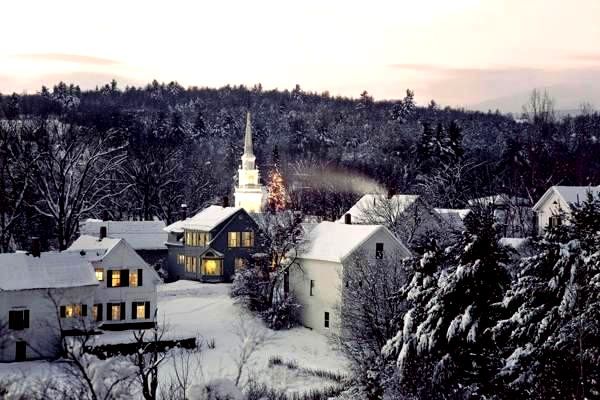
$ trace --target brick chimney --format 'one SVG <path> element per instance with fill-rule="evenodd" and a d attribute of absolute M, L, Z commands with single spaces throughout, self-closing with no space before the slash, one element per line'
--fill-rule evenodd
<path fill-rule="evenodd" d="M 99 236 L 99 240 L 101 240 L 107 237 L 107 228 L 106 226 L 102 226 L 100 227 Z"/>
<path fill-rule="evenodd" d="M 40 238 L 38 237 L 31 237 L 31 249 L 30 254 L 34 257 L 40 257 L 41 251 Z"/>
<path fill-rule="evenodd" d="M 344 215 L 344 223 L 350 225 L 352 224 L 352 220 L 351 222 L 352 217 L 350 213 L 348 213 Z"/>
<path fill-rule="evenodd" d="M 187 217 L 187 204 L 183 203 L 185 204 L 181 204 L 180 211 L 180 218 L 181 220 L 185 220 Z"/>

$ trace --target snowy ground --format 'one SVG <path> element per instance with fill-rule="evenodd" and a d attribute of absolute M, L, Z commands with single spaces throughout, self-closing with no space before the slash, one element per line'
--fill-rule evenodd
<path fill-rule="evenodd" d="M 260 321 L 244 313 L 229 297 L 230 286 L 225 284 L 206 284 L 190 281 L 180 281 L 173 283 L 161 285 L 158 290 L 159 323 L 164 323 L 168 328 L 167 337 L 172 338 L 198 337 L 203 339 L 205 344 L 199 356 L 194 357 L 193 382 L 198 383 L 221 377 L 236 378 L 235 357 L 240 354 L 242 339 L 239 333 L 242 319 L 246 330 L 256 334 L 265 335 L 269 338 L 250 359 L 242 379 L 243 382 L 249 375 L 276 388 L 285 389 L 291 392 L 308 390 L 333 384 L 333 382 L 323 378 L 318 378 L 300 370 L 304 368 L 325 370 L 344 374 L 346 362 L 341 354 L 333 350 L 326 337 L 303 327 L 285 331 L 271 331 L 266 329 Z M 43 376 L 50 373 L 54 366 L 47 362 L 28 362 L 24 363 L 0 364 L 0 376 L 12 373 L 21 373 L 26 376 Z M 131 331 L 106 333 L 98 338 L 98 343 L 117 343 L 131 340 L 132 336 Z M 295 360 L 300 368 L 292 369 L 282 366 L 269 368 L 268 361 L 273 356 L 278 356 L 284 360 Z M 174 362 L 170 360 L 161 367 L 162 379 L 166 381 L 174 374 Z M 207 348 L 209 342 L 214 342 L 214 348 Z"/>

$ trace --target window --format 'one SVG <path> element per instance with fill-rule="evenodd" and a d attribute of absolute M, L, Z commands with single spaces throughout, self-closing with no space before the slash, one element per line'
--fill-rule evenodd
<path fill-rule="evenodd" d="M 95 268 L 95 272 L 96 278 L 98 281 L 104 281 L 104 269 L 102 268 Z"/>
<path fill-rule="evenodd" d="M 202 275 L 217 276 L 222 275 L 222 259 L 206 258 L 202 259 Z"/>
<path fill-rule="evenodd" d="M 240 235 L 241 237 L 240 232 L 228 232 L 228 247 L 240 247 L 240 240 L 241 242 Z"/>
<path fill-rule="evenodd" d="M 9 329 L 16 330 L 21 330 L 29 328 L 29 310 L 10 310 L 9 313 Z"/>
<path fill-rule="evenodd" d="M 178 254 L 177 257 L 177 263 L 182 266 L 185 266 L 185 255 L 181 254 Z"/>
<path fill-rule="evenodd" d="M 120 287 L 121 285 L 121 276 L 120 271 L 111 271 L 111 273 L 109 276 L 109 277 L 111 280 L 111 287 Z"/>
<path fill-rule="evenodd" d="M 94 304 L 93 306 L 92 313 L 92 317 L 94 321 L 102 321 L 102 314 L 103 316 L 102 308 L 102 304 Z"/>
<path fill-rule="evenodd" d="M 26 347 L 27 346 L 25 341 L 20 340 L 16 342 L 15 355 L 15 361 L 25 361 L 26 359 L 27 354 Z"/>
<path fill-rule="evenodd" d="M 110 311 L 111 309 L 111 320 L 120 320 L 125 318 L 122 318 L 121 307 L 121 305 L 119 304 L 111 304 Z"/>
<path fill-rule="evenodd" d="M 324 312 L 324 326 L 325 328 L 329 328 L 330 326 L 330 317 L 329 312 Z"/>
<path fill-rule="evenodd" d="M 549 226 L 552 228 L 560 226 L 562 222 L 560 216 L 556 215 L 554 215 L 550 217 L 549 222 Z"/>
<path fill-rule="evenodd" d="M 191 273 L 196 273 L 197 269 L 197 257 L 187 256 L 185 258 L 185 268 L 186 272 Z"/>
<path fill-rule="evenodd" d="M 242 232 L 242 247 L 253 247 L 254 245 L 254 232 L 252 231 L 248 231 L 246 232 Z"/>
<path fill-rule="evenodd" d="M 132 302 L 132 309 L 131 318 L 134 319 L 149 319 L 150 317 L 150 302 Z"/>
<path fill-rule="evenodd" d="M 314 294 L 315 281 L 314 280 L 310 280 L 310 296 L 313 296 Z"/>
<path fill-rule="evenodd" d="M 137 271 L 133 270 L 135 271 L 130 271 L 129 276 L 129 286 L 132 287 L 138 287 L 138 271 Z"/>
<path fill-rule="evenodd" d="M 376 243 L 376 259 L 383 259 L 384 251 L 384 245 L 385 244 L 377 242 L 379 243 Z"/>
<path fill-rule="evenodd" d="M 60 314 L 61 318 L 70 318 L 87 317 L 87 304 L 70 304 L 66 305 L 60 306 Z"/>
<path fill-rule="evenodd" d="M 244 268 L 246 263 L 246 261 L 245 259 L 240 257 L 236 257 L 234 260 L 235 273 L 236 272 L 237 272 Z"/>
<path fill-rule="evenodd" d="M 206 246 L 210 242 L 211 236 L 209 232 L 187 231 L 185 233 L 185 241 L 186 245 L 191 246 Z"/>

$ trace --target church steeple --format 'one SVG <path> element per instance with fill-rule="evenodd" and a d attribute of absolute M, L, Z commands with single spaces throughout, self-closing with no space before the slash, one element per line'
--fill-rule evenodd
<path fill-rule="evenodd" d="M 252 130 L 251 127 L 251 117 L 250 112 L 247 112 L 246 121 L 245 133 L 244 152 L 245 155 L 254 155 L 253 152 Z"/>

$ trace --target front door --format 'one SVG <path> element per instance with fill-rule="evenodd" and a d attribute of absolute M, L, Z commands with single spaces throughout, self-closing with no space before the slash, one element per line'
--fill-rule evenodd
<path fill-rule="evenodd" d="M 15 361 L 25 361 L 26 359 L 26 342 L 22 341 L 17 341 L 16 344 Z"/>

